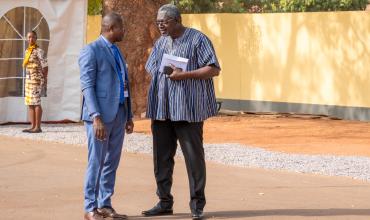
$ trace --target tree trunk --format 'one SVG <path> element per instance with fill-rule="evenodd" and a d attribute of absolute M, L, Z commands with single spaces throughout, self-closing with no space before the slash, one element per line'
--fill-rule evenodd
<path fill-rule="evenodd" d="M 135 116 L 142 117 L 144 112 L 146 111 L 147 95 L 150 81 L 150 76 L 145 70 L 145 64 L 155 40 L 160 36 L 155 23 L 156 13 L 160 6 L 168 2 L 168 0 L 103 0 L 103 15 L 113 11 L 121 15 L 125 31 L 125 35 L 122 42 L 118 43 L 118 44 L 126 59 L 128 66 L 131 91 L 132 105 L 132 109 Z"/>

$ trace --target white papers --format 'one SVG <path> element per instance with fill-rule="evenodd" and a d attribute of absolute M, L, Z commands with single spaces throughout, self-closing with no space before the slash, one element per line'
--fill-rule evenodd
<path fill-rule="evenodd" d="M 159 71 L 163 73 L 164 71 L 164 67 L 166 66 L 170 66 L 170 64 L 174 65 L 175 67 L 180 68 L 184 71 L 185 71 L 187 66 L 188 60 L 187 58 L 184 58 L 172 55 L 166 54 L 164 54 L 162 58 L 161 65 L 160 64 L 160 69 Z"/>

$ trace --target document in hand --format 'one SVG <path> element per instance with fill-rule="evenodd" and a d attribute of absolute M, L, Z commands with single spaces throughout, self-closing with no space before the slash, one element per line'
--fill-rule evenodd
<path fill-rule="evenodd" d="M 174 65 L 174 66 L 183 70 L 184 71 L 185 71 L 187 66 L 188 60 L 187 58 L 180 57 L 172 55 L 166 54 L 164 54 L 162 58 L 161 65 L 160 64 L 160 69 L 159 71 L 163 73 L 164 71 L 164 67 L 166 66 L 170 66 L 170 64 Z"/>

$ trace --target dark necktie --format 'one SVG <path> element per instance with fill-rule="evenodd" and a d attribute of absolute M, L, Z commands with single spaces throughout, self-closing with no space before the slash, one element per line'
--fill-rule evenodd
<path fill-rule="evenodd" d="M 118 47 L 116 45 L 112 44 L 111 48 L 112 48 L 115 60 L 116 66 L 116 71 L 118 75 L 120 86 L 120 90 L 119 99 L 121 104 L 124 103 L 124 83 L 122 73 L 123 75 L 121 68 L 120 62 L 121 58 L 120 57 L 120 53 Z"/>

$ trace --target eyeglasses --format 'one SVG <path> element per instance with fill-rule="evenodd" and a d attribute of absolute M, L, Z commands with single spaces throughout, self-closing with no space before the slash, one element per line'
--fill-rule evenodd
<path fill-rule="evenodd" d="M 168 19 L 166 20 L 157 20 L 156 23 L 158 26 L 161 25 L 168 25 L 171 20 L 175 20 L 173 19 Z"/>

